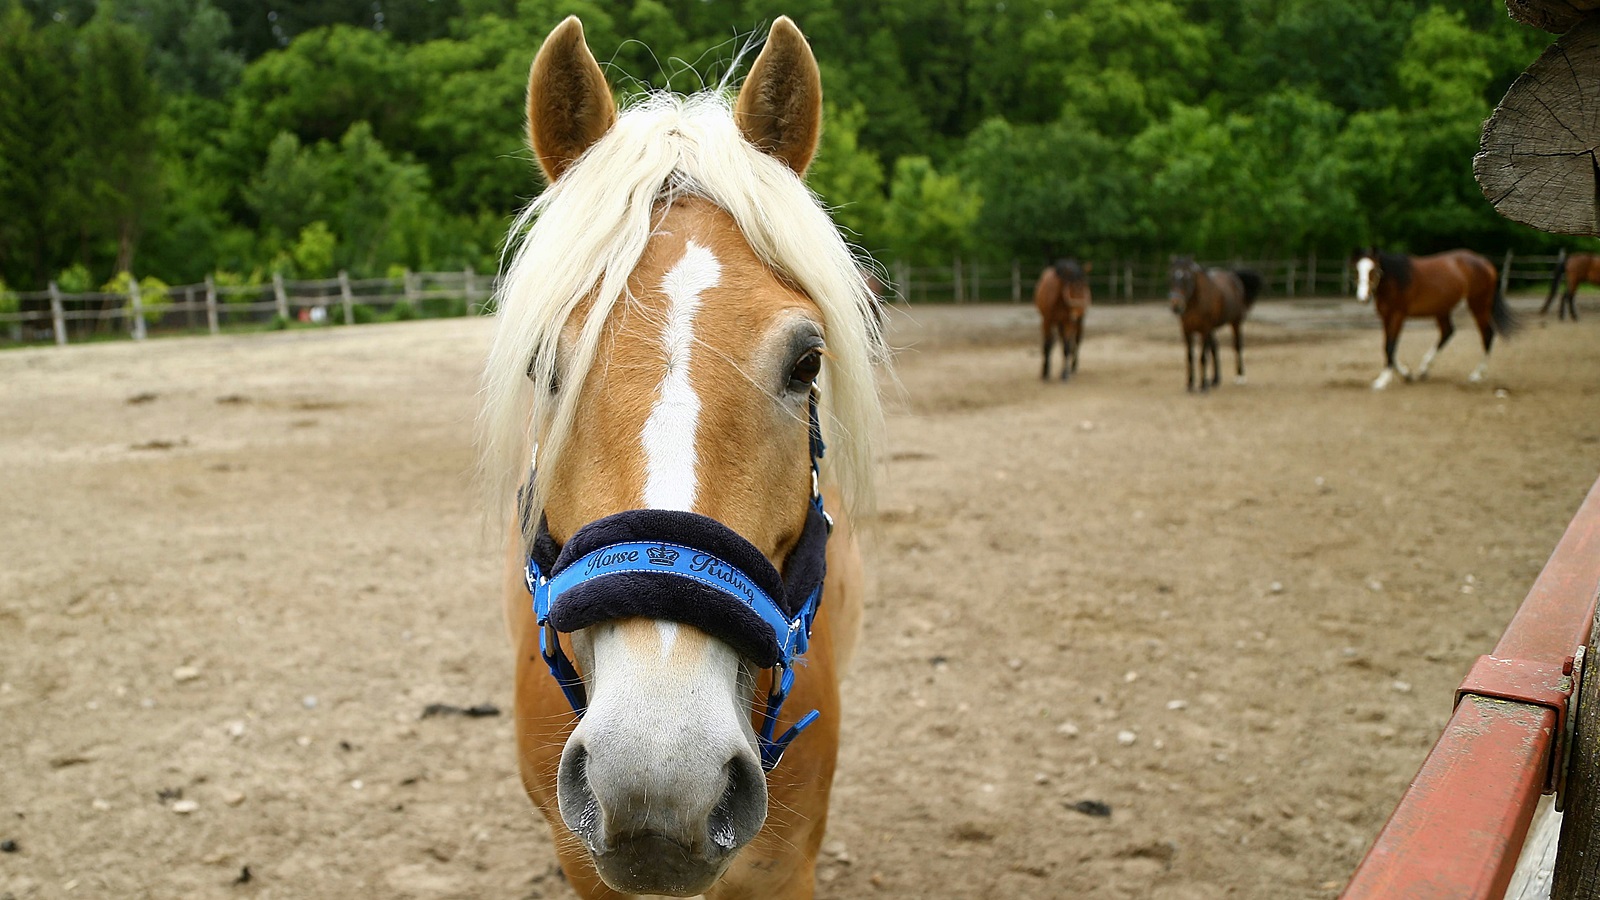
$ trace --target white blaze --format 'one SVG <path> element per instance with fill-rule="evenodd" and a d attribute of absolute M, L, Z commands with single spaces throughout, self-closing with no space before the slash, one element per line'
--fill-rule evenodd
<path fill-rule="evenodd" d="M 660 339 L 666 356 L 666 373 L 659 386 L 656 399 L 641 435 L 647 469 L 643 500 L 644 508 L 691 511 L 697 492 L 697 459 L 695 443 L 700 402 L 690 382 L 690 361 L 694 338 L 693 326 L 702 293 L 720 283 L 720 263 L 709 250 L 691 241 L 682 259 L 663 277 L 662 289 L 668 300 L 667 320 Z"/>
<path fill-rule="evenodd" d="M 1357 299 L 1361 302 L 1369 302 L 1371 298 L 1369 285 L 1371 274 L 1374 268 L 1374 262 L 1369 258 L 1363 258 L 1357 261 Z"/>

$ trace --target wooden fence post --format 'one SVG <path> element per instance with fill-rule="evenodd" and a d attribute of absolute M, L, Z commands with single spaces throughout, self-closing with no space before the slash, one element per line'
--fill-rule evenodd
<path fill-rule="evenodd" d="M 205 279 L 206 294 L 205 299 L 207 322 L 209 332 L 213 335 L 219 334 L 219 324 L 216 287 L 213 277 L 208 274 Z"/>
<path fill-rule="evenodd" d="M 475 274 L 472 267 L 468 266 L 464 271 L 464 290 L 466 301 L 467 315 L 470 316 L 476 315 L 475 289 Z"/>
<path fill-rule="evenodd" d="M 277 313 L 285 322 L 289 321 L 289 312 L 284 282 L 281 272 L 275 271 L 273 275 L 273 287 Z"/>
<path fill-rule="evenodd" d="M 961 259 L 958 253 L 953 259 L 952 270 L 953 301 L 957 303 L 964 302 L 964 282 Z"/>
<path fill-rule="evenodd" d="M 415 298 L 417 291 L 415 284 L 415 274 L 409 268 L 405 268 L 403 278 L 403 289 L 405 302 L 412 307 L 415 312 L 416 304 Z"/>
<path fill-rule="evenodd" d="M 345 325 L 354 325 L 353 304 L 353 299 L 351 287 L 347 271 L 342 269 L 338 275 Z"/>
<path fill-rule="evenodd" d="M 902 299 L 908 304 L 911 300 L 911 279 L 909 265 L 903 260 L 896 260 L 893 269 L 896 282 L 896 289 Z"/>
<path fill-rule="evenodd" d="M 1126 300 L 1131 301 L 1134 296 L 1134 287 L 1133 266 L 1129 264 L 1125 266 L 1124 275 L 1124 296 Z"/>
<path fill-rule="evenodd" d="M 142 292 L 137 280 L 130 271 L 129 278 L 128 296 L 131 304 L 133 320 L 131 324 L 133 338 L 137 341 L 142 341 L 146 339 L 146 328 L 143 316 Z"/>
<path fill-rule="evenodd" d="M 1287 264 L 1286 291 L 1286 296 L 1291 299 L 1295 296 L 1296 268 L 1295 260 L 1291 258 Z"/>
<path fill-rule="evenodd" d="M 56 282 L 52 279 L 48 285 L 51 306 L 53 327 L 55 342 L 58 346 L 67 346 L 67 337 L 61 293 Z"/>
<path fill-rule="evenodd" d="M 1015 258 L 1012 261 L 1011 270 L 1012 286 L 1011 293 L 1012 303 L 1018 303 L 1022 302 L 1022 291 L 1020 261 Z"/>
<path fill-rule="evenodd" d="M 1501 271 L 1500 285 L 1499 285 L 1502 296 L 1509 285 L 1509 280 L 1511 268 L 1514 257 L 1513 250 L 1507 249 Z"/>

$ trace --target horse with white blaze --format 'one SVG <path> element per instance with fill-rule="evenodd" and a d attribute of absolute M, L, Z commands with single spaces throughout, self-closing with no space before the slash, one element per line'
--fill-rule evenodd
<path fill-rule="evenodd" d="M 875 377 L 884 346 L 858 260 L 801 178 L 817 147 L 822 112 L 819 69 L 804 37 L 788 18 L 778 18 L 735 101 L 720 93 L 646 95 L 620 113 L 575 17 L 551 32 L 533 63 L 528 92 L 529 141 L 551 185 L 520 215 L 483 382 L 479 437 L 484 485 L 492 508 L 510 524 L 504 571 L 505 612 L 516 655 L 516 714 L 520 770 L 526 791 L 551 826 L 562 867 L 580 897 L 809 898 L 827 815 L 840 726 L 839 682 L 859 632 L 864 575 L 850 517 L 870 503 L 872 466 L 882 418 Z"/>

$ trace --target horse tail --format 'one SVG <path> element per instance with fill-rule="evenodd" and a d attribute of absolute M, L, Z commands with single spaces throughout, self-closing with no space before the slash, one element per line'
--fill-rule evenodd
<path fill-rule="evenodd" d="M 1507 303 L 1504 292 L 1504 281 L 1496 279 L 1495 292 L 1491 307 L 1491 315 L 1494 331 L 1502 336 L 1507 337 L 1513 334 L 1519 329 L 1521 324 L 1520 319 Z"/>
<path fill-rule="evenodd" d="M 1550 288 L 1543 307 L 1546 311 L 1554 298 L 1564 279 L 1568 263 L 1567 250 L 1563 247 L 1560 251 L 1552 273 Z"/>
<path fill-rule="evenodd" d="M 1253 270 L 1247 269 L 1233 270 L 1240 280 L 1244 290 L 1244 302 L 1247 308 L 1252 306 L 1258 296 L 1263 285 L 1263 280 L 1261 275 Z"/>

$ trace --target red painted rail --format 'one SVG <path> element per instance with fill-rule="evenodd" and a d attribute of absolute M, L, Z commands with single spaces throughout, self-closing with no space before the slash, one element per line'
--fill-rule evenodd
<path fill-rule="evenodd" d="M 1600 575 L 1600 481 L 1596 482 L 1490 657 L 1481 658 L 1461 686 L 1454 715 L 1389 820 L 1368 851 L 1341 897 L 1345 900 L 1497 900 L 1505 894 L 1539 798 L 1554 782 L 1551 769 L 1560 725 L 1564 721 L 1571 680 L 1561 676 L 1576 648 L 1588 641 Z"/>

